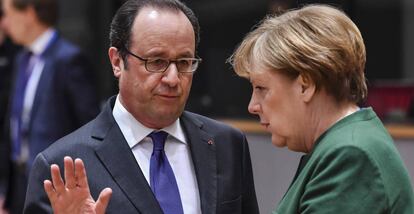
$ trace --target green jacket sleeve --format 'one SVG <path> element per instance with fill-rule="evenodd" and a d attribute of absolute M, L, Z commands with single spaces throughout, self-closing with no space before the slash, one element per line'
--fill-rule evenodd
<path fill-rule="evenodd" d="M 352 146 L 347 146 L 338 148 L 326 155 L 324 155 L 316 166 L 305 187 L 304 194 L 302 195 L 299 209 L 301 213 L 305 214 L 316 213 L 320 214 L 345 213 L 359 214 L 374 213 L 387 213 L 387 198 L 382 178 L 375 161 L 371 159 L 367 153 L 359 148 Z"/>

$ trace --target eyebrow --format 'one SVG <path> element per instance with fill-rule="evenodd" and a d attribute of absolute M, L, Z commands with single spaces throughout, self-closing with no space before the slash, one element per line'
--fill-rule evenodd
<path fill-rule="evenodd" d="M 192 52 L 187 51 L 178 55 L 180 57 L 188 58 L 195 57 L 195 54 Z"/>
<path fill-rule="evenodd" d="M 145 54 L 144 53 L 144 57 L 149 58 L 159 57 L 160 58 L 169 58 L 167 57 L 166 57 L 166 53 L 161 51 L 151 51 Z M 183 58 L 190 58 L 195 57 L 193 53 L 189 51 L 185 51 L 185 52 L 179 54 L 175 57 L 176 59 Z"/>

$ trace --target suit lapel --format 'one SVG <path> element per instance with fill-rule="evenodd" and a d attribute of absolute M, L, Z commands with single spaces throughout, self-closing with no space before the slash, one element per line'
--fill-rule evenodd
<path fill-rule="evenodd" d="M 104 112 L 99 117 L 95 128 L 95 132 L 92 137 L 96 139 L 102 139 L 101 145 L 95 150 L 98 157 L 109 172 L 114 180 L 136 208 L 138 210 L 142 213 L 155 214 L 162 214 L 161 209 L 152 192 L 132 152 L 122 134 L 112 115 L 112 108 L 110 104 L 106 104 Z M 115 100 L 113 97 L 111 101 Z"/>
<path fill-rule="evenodd" d="M 202 129 L 203 123 L 185 111 L 181 119 L 183 127 L 186 134 L 191 152 L 193 162 L 197 179 L 200 196 L 202 213 L 205 214 L 211 213 L 212 214 L 216 213 L 217 195 L 217 174 L 216 151 L 216 146 L 212 137 Z"/>
<path fill-rule="evenodd" d="M 40 78 L 39 83 L 37 86 L 36 91 L 33 102 L 32 109 L 30 114 L 30 118 L 34 118 L 34 116 L 38 110 L 40 105 L 41 101 L 47 93 L 46 92 L 52 83 L 52 79 L 54 75 L 51 66 L 52 62 L 45 60 L 45 64 L 42 72 Z M 29 121 L 32 122 L 32 120 Z"/>

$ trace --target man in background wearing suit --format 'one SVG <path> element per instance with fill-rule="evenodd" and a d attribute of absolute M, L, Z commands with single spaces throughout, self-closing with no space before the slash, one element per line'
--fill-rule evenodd
<path fill-rule="evenodd" d="M 24 213 L 51 213 L 52 209 L 60 213 L 101 213 L 105 213 L 178 214 L 186 213 L 195 214 L 233 214 L 239 213 L 252 214 L 259 213 L 254 186 L 249 150 L 246 138 L 241 132 L 224 124 L 184 110 L 191 86 L 193 75 L 201 60 L 196 56 L 196 48 L 199 38 L 199 28 L 197 19 L 191 10 L 178 0 L 128 0 L 116 13 L 111 24 L 109 56 L 115 77 L 119 80 L 119 94 L 109 100 L 98 117 L 86 125 L 55 143 L 37 156 L 30 177 Z M 61 179 L 60 169 L 64 168 L 65 182 Z M 74 163 L 71 157 L 76 158 Z"/>
<path fill-rule="evenodd" d="M 2 140 L 1 145 L 7 153 L 0 155 L 10 157 L 10 161 L 0 163 L 6 166 L 0 168 L 9 168 L 8 172 L 1 172 L 1 176 L 8 176 L 6 199 L 5 205 L 11 213 L 21 213 L 24 203 L 28 173 L 36 155 L 58 139 L 71 132 L 96 116 L 99 110 L 98 98 L 93 84 L 92 71 L 86 58 L 78 48 L 61 38 L 53 27 L 57 20 L 57 0 L 3 0 L 2 4 L 4 15 L 2 24 L 8 34 L 15 43 L 22 45 L 24 49 L 19 54 L 16 60 L 15 75 L 10 103 L 7 135 L 10 140 Z"/>
<path fill-rule="evenodd" d="M 1 25 L 0 26 L 0 139 L 4 139 L 4 128 L 6 123 L 6 119 L 7 109 L 10 97 L 11 85 L 12 76 L 13 72 L 13 64 L 15 56 L 19 49 L 19 47 L 12 43 L 5 33 Z M 0 176 L 0 193 L 4 193 L 6 191 L 2 188 L 5 188 L 4 182 L 6 182 L 6 178 L 4 176 Z M 0 214 L 3 214 L 4 195 L 0 194 Z M 7 166 L 1 165 L 0 163 L 0 173 L 7 172 Z M 9 156 L 4 156 L 0 155 L 0 162 L 7 162 Z M 0 24 L 3 16 L 3 12 L 1 6 L 0 9 Z M 5 147 L 0 147 L 0 154 L 4 154 L 5 151 L 2 151 Z M 1 4 L 2 0 L 0 0 L 0 6 Z M 1 167 L 6 167 L 4 169 Z"/>

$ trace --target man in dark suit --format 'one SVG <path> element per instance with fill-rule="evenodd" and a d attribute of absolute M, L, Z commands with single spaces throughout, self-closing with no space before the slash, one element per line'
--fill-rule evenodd
<path fill-rule="evenodd" d="M 0 163 L 11 169 L 7 172 L 1 172 L 1 176 L 8 176 L 7 192 L 5 206 L 13 213 L 21 213 L 24 203 L 28 173 L 36 155 L 58 139 L 80 127 L 97 115 L 99 111 L 99 104 L 92 76 L 92 71 L 86 58 L 77 47 L 61 38 L 53 27 L 57 20 L 57 2 L 53 0 L 28 0 L 24 1 L 16 0 L 3 0 L 2 4 L 4 13 L 2 24 L 8 34 L 14 42 L 25 47 L 16 58 L 16 68 L 9 111 L 7 136 L 11 139 L 2 141 L 1 145 L 7 153 L 0 155 L 10 157 L 10 161 Z"/>
<path fill-rule="evenodd" d="M 245 136 L 239 131 L 224 124 L 184 110 L 191 86 L 193 74 L 201 60 L 196 55 L 196 48 L 199 38 L 199 28 L 197 19 L 189 8 L 177 0 L 129 0 L 116 12 L 111 25 L 109 56 L 115 77 L 119 79 L 119 94 L 109 100 L 98 117 L 86 125 L 55 143 L 37 156 L 30 177 L 24 213 L 52 213 L 52 207 L 55 212 L 72 213 L 106 213 L 178 214 L 183 213 L 217 213 L 222 214 L 243 213 L 254 214 L 258 212 L 249 151 Z M 64 182 L 61 176 L 59 168 L 64 169 Z M 76 158 L 75 163 L 70 157 Z"/>
<path fill-rule="evenodd" d="M 3 131 L 7 120 L 6 117 L 10 94 L 11 88 L 11 84 L 13 69 L 13 64 L 14 58 L 19 49 L 19 47 L 12 43 L 10 39 L 6 35 L 2 27 L 0 26 L 0 82 L 0 139 L 4 139 L 4 135 L 7 134 Z M 0 193 L 4 193 L 6 191 L 2 188 L 5 188 L 6 177 L 0 175 Z M 4 195 L 0 194 L 0 214 L 3 214 Z M 0 173 L 3 173 L 7 171 L 8 167 L 0 164 Z M 7 162 L 9 156 L 4 156 L 0 155 L 0 162 Z M 1 7 L 0 8 L 0 22 L 1 22 L 3 14 Z M 4 154 L 4 147 L 0 147 L 0 154 Z M 0 1 L 1 6 L 1 0 Z"/>

